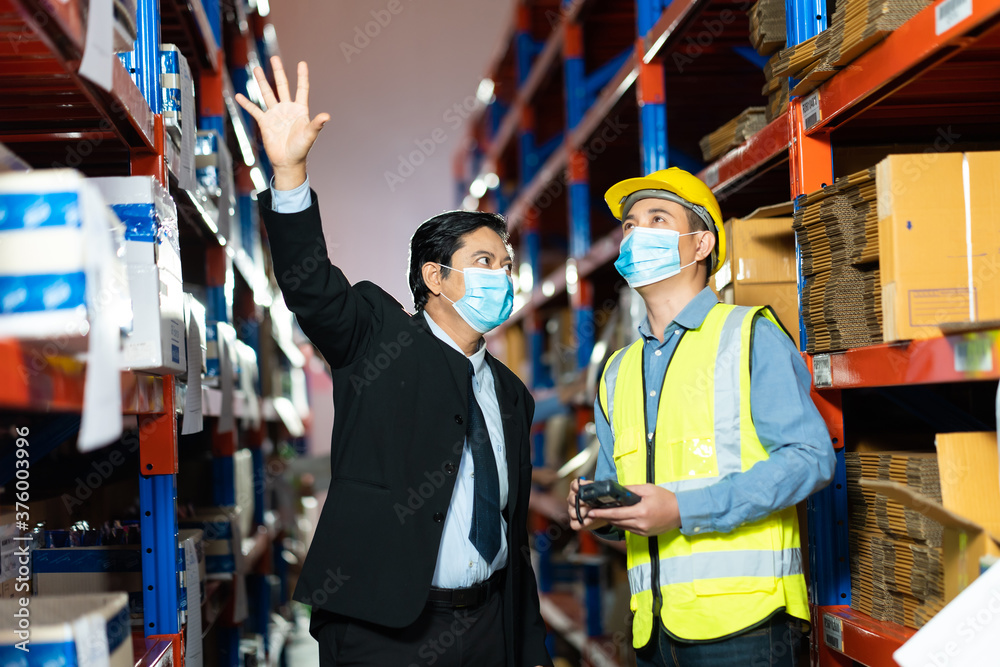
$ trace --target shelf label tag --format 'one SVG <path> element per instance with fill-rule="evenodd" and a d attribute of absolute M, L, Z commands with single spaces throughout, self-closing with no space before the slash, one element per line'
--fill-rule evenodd
<path fill-rule="evenodd" d="M 704 182 L 708 187 L 713 188 L 719 183 L 719 168 L 718 163 L 714 163 L 706 169 Z"/>
<path fill-rule="evenodd" d="M 819 91 L 817 90 L 802 100 L 801 105 L 804 129 L 808 130 L 818 124 L 822 119 L 821 115 Z"/>
<path fill-rule="evenodd" d="M 829 613 L 823 614 L 823 629 L 824 641 L 826 645 L 842 653 L 844 649 L 843 640 L 843 636 L 842 619 Z"/>
<path fill-rule="evenodd" d="M 973 11 L 972 0 L 944 0 L 935 7 L 935 27 L 936 35 L 940 35 L 945 32 L 951 29 L 972 15 Z"/>
<path fill-rule="evenodd" d="M 831 359 L 829 354 L 822 354 L 813 356 L 813 367 L 814 383 L 817 388 L 827 388 L 833 386 Z"/>
<path fill-rule="evenodd" d="M 988 337 L 977 337 L 956 342 L 954 349 L 954 367 L 956 372 L 968 373 L 985 372 L 992 372 L 993 366 L 992 340 Z"/>

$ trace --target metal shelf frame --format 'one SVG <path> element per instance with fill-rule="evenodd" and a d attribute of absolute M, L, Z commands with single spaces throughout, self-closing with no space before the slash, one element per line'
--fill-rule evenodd
<path fill-rule="evenodd" d="M 572 311 L 581 369 L 588 364 L 593 342 L 592 277 L 616 259 L 621 231 L 593 241 L 589 209 L 599 201 L 591 190 L 592 164 L 580 159 L 580 149 L 634 83 L 639 110 L 640 151 L 635 163 L 623 167 L 623 177 L 634 174 L 637 165 L 645 173 L 673 164 L 667 139 L 669 88 L 662 65 L 712 4 L 712 0 L 675 0 L 665 6 L 657 0 L 636 0 L 636 47 L 624 55 L 591 104 L 584 103 L 587 90 L 580 62 L 579 22 L 585 14 L 572 3 L 544 46 L 532 45 L 538 53 L 509 107 L 487 142 L 477 177 L 496 172 L 504 182 L 517 184 L 496 199 L 521 245 L 521 262 L 531 267 L 532 288 L 518 295 L 518 309 L 498 334 L 523 326 L 535 393 L 550 392 L 547 365 L 542 361 L 546 312 L 567 304 Z M 994 73 L 1000 39 L 1000 0 L 976 0 L 963 9 L 964 18 L 941 28 L 941 6 L 955 0 L 937 0 L 804 98 L 792 98 L 787 111 L 745 142 L 709 164 L 698 174 L 714 191 L 724 207 L 763 183 L 770 184 L 786 170 L 791 199 L 834 181 L 834 148 L 864 143 L 864 130 L 875 127 L 890 142 L 898 128 L 934 126 L 936 116 L 962 103 L 961 98 L 945 99 L 948 90 L 969 90 L 974 78 L 964 77 L 962 87 L 941 85 L 955 67 Z M 814 376 L 813 398 L 829 428 L 840 465 L 831 485 L 808 500 L 811 592 L 814 613 L 813 664 L 821 667 L 859 664 L 875 667 L 893 665 L 891 655 L 914 631 L 851 611 L 842 390 L 915 384 L 997 381 L 1000 377 L 1000 323 L 991 323 L 977 331 L 957 331 L 925 339 L 804 357 Z M 522 113 L 553 66 L 559 47 L 563 55 L 566 130 L 562 142 L 536 171 L 523 180 L 498 168 L 519 125 Z M 822 32 L 828 26 L 827 3 L 814 0 L 786 0 L 788 44 L 797 44 Z M 961 118 L 982 126 L 984 116 L 1000 106 L 995 74 Z M 552 221 L 550 212 L 535 207 L 554 181 L 566 176 L 566 221 Z M 566 259 L 553 265 L 550 253 L 543 276 L 541 255 L 551 247 L 541 232 L 565 225 Z M 543 521 L 564 522 L 559 500 L 533 493 L 532 510 Z M 841 628 L 841 643 L 824 641 L 823 618 Z M 459 169 L 457 188 L 464 196 L 469 190 Z M 541 570 L 548 570 L 549 556 L 540 549 Z M 803 117 L 803 102 L 820 110 Z M 506 49 L 501 49 L 493 66 L 498 67 Z M 535 465 L 546 463 L 536 454 Z"/>

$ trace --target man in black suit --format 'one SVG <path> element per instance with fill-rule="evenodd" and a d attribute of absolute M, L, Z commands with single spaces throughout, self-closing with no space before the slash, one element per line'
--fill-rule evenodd
<path fill-rule="evenodd" d="M 260 210 L 268 232 L 274 270 L 288 306 L 332 368 L 336 411 L 331 454 L 332 478 L 328 498 L 293 597 L 313 607 L 312 633 L 319 639 L 322 665 L 462 665 L 519 667 L 552 664 L 544 646 L 545 634 L 526 535 L 530 475 L 529 435 L 534 406 L 532 397 L 515 375 L 486 352 L 482 335 L 505 320 L 511 309 L 510 251 L 504 219 L 493 214 L 454 211 L 424 222 L 411 239 L 409 281 L 417 312 L 411 317 L 393 298 L 370 281 L 352 285 L 328 259 L 316 196 L 308 187 L 305 157 L 330 115 L 309 116 L 307 67 L 299 62 L 297 93 L 293 102 L 280 59 L 273 59 L 277 99 L 258 67 L 255 73 L 267 111 L 238 95 L 237 100 L 256 120 L 274 170 L 273 190 L 259 193 Z"/>

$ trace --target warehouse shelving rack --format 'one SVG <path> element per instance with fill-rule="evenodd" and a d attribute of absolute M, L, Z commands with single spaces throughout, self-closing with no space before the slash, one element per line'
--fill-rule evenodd
<path fill-rule="evenodd" d="M 792 99 L 788 109 L 743 144 L 707 165 L 698 160 L 696 141 L 759 97 L 761 63 L 749 55 L 745 12 L 753 4 L 711 0 L 635 1 L 628 52 L 582 69 L 596 72 L 592 81 L 580 75 L 578 55 L 592 44 L 586 21 L 600 11 L 628 12 L 627 3 L 597 0 L 566 1 L 555 14 L 547 4 L 521 0 L 516 21 L 487 70 L 496 97 L 474 121 L 467 144 L 455 161 L 456 188 L 463 205 L 506 214 L 519 264 L 514 316 L 491 340 L 497 350 L 506 350 L 512 330 L 523 330 L 527 361 L 516 370 L 532 389 L 539 404 L 575 393 L 554 388 L 545 347 L 561 347 L 545 323 L 570 307 L 577 372 L 594 363 L 595 333 L 615 305 L 619 280 L 612 267 L 621 237 L 601 199 L 610 169 L 614 180 L 674 165 L 696 172 L 714 190 L 727 217 L 745 214 L 759 206 L 792 199 L 831 183 L 844 160 L 837 148 L 897 142 L 932 142 L 940 127 L 957 130 L 966 138 L 996 142 L 1000 137 L 991 123 L 1000 113 L 1000 0 L 937 0 L 807 96 Z M 891 655 L 914 631 L 898 625 L 880 622 L 850 608 L 843 390 L 918 384 L 992 382 L 1000 379 L 1000 329 L 987 324 L 985 329 L 804 357 L 814 376 L 814 398 L 827 424 L 839 458 L 838 477 L 808 502 L 811 605 L 813 609 L 812 663 L 822 667 L 860 664 L 875 667 L 895 665 Z M 552 591 L 546 528 L 568 526 L 563 500 L 535 488 L 532 497 L 544 614 L 552 630 L 578 649 L 588 665 L 618 657 L 587 649 L 600 641 L 600 610 L 585 584 L 585 602 Z M 513 140 L 544 113 L 561 116 L 565 125 L 562 140 L 536 170 L 524 169 L 525 154 Z M 786 0 L 788 44 L 797 44 L 827 28 L 826 1 Z M 639 127 L 614 138 L 622 150 L 593 155 L 584 151 L 599 128 L 617 112 Z M 561 48 L 565 104 L 544 109 L 531 106 L 541 81 L 550 76 Z M 516 39 L 538 13 L 549 16 L 551 29 L 544 44 Z M 590 405 L 565 400 L 581 427 L 593 417 Z M 580 535 L 579 553 L 612 552 L 618 545 L 597 546 L 588 535 Z M 560 464 L 543 460 L 540 428 L 535 426 L 535 465 Z M 842 642 L 827 641 L 823 620 L 841 631 Z"/>
<path fill-rule="evenodd" d="M 219 4 L 212 23 L 201 0 L 138 0 L 136 66 L 132 77 L 117 58 L 112 58 L 112 87 L 106 92 L 79 73 L 86 30 L 73 3 L 51 3 L 40 0 L 0 0 L 0 26 L 6 35 L 0 47 L 0 138 L 5 162 L 21 166 L 78 168 L 88 175 L 142 175 L 156 177 L 173 194 L 178 208 L 185 273 L 193 266 L 209 285 L 242 284 L 257 322 L 276 294 L 276 286 L 243 250 L 234 253 L 199 199 L 180 187 L 169 167 L 176 159 L 164 133 L 159 78 L 160 43 L 176 43 L 191 66 L 203 126 L 235 137 L 238 192 L 245 206 L 255 206 L 250 197 L 255 181 L 263 181 L 270 168 L 233 99 L 234 89 L 247 93 L 247 64 L 268 64 L 257 52 L 274 53 L 273 28 L 258 14 L 247 15 L 241 0 Z M 172 377 L 122 371 L 122 415 L 135 415 L 138 424 L 140 473 L 139 487 L 144 615 L 143 636 L 135 638 L 136 666 L 184 665 L 182 631 L 178 624 L 177 522 L 178 418 L 186 388 Z M 38 349 L 10 341 L 0 341 L 0 410 L 28 415 L 65 414 L 70 418 L 51 421 L 51 437 L 31 449 L 33 462 L 77 429 L 83 404 L 85 365 L 71 357 L 38 353 Z M 243 542 L 244 574 L 271 572 L 272 545 L 282 528 L 264 521 L 265 470 L 261 448 L 264 432 L 262 427 L 243 433 L 252 454 L 256 495 L 255 532 Z M 205 628 L 219 626 L 221 664 L 237 664 L 240 621 L 233 611 L 233 586 L 209 580 L 203 602 Z M 220 391 L 202 386 L 204 411 L 216 465 L 225 466 L 240 445 L 236 430 L 219 434 Z M 291 340 L 274 340 L 291 365 L 302 366 L 303 357 Z M 269 592 L 264 584 L 250 590 L 260 606 L 268 607 Z M 242 418 L 247 396 L 235 391 L 235 417 Z M 263 411 L 265 420 L 280 423 L 280 414 L 273 409 Z M 223 52 L 223 28 L 234 53 Z M 269 641 L 271 634 L 266 626 L 256 628 Z M 218 504 L 234 503 L 222 493 Z M 251 168 L 263 170 L 251 181 Z M 282 647 L 272 645 L 270 653 L 279 654 Z M 275 632 L 279 640 L 288 633 Z"/>

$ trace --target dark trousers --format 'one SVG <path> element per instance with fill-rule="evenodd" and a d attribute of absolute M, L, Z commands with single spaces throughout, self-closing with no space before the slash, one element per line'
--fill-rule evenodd
<path fill-rule="evenodd" d="M 314 609 L 310 632 L 319 641 L 320 667 L 421 667 L 433 665 L 437 667 L 503 667 L 506 663 L 506 648 L 503 625 L 503 607 L 501 594 L 495 591 L 481 606 L 459 608 L 429 603 L 414 623 L 404 628 L 389 628 Z"/>
<path fill-rule="evenodd" d="M 673 639 L 661 626 L 657 635 L 648 646 L 637 652 L 637 667 L 799 667 L 808 664 L 807 643 L 801 620 L 779 612 L 761 625 L 739 635 L 718 641 L 694 643 L 682 642 Z"/>

